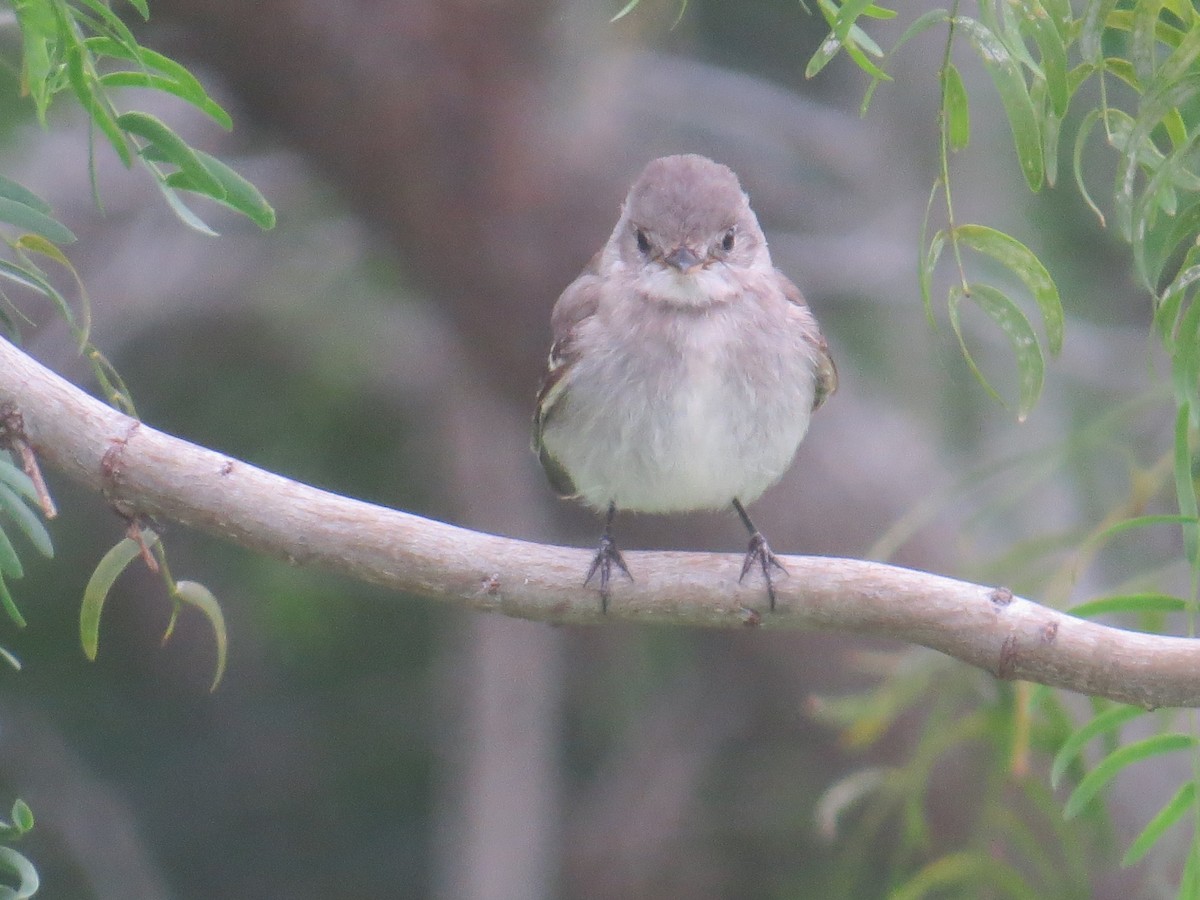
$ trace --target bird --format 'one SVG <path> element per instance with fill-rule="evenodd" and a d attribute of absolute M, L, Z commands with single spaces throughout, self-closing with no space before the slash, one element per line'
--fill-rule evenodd
<path fill-rule="evenodd" d="M 671 513 L 734 508 L 750 537 L 739 580 L 758 567 L 765 581 L 771 611 L 777 603 L 772 572 L 787 572 L 744 509 L 785 473 L 807 431 L 812 413 L 837 389 L 837 372 L 825 339 L 799 289 L 773 265 L 763 232 L 734 171 L 697 153 L 661 157 L 648 163 L 632 184 L 607 243 L 557 299 L 551 314 L 552 346 L 538 392 L 533 424 L 533 447 L 555 492 L 578 500 L 604 516 L 604 530 L 582 585 L 598 577 L 602 612 L 608 611 L 614 568 L 633 578 L 612 533 L 616 512 Z"/>

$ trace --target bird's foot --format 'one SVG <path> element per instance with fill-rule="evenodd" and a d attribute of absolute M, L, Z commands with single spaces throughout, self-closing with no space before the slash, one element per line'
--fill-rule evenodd
<path fill-rule="evenodd" d="M 743 581 L 748 572 L 757 565 L 761 570 L 766 583 L 769 600 L 770 611 L 774 611 L 776 606 L 776 596 L 771 571 L 777 569 L 786 576 L 788 571 L 779 561 L 760 532 L 754 531 L 751 536 L 739 579 L 739 583 Z"/>
<path fill-rule="evenodd" d="M 614 565 L 632 581 L 633 578 L 620 552 L 612 538 L 606 533 L 601 538 L 595 555 L 588 570 L 584 583 L 585 588 L 598 573 L 602 612 L 606 613 L 610 594 L 609 587 L 612 571 Z"/>

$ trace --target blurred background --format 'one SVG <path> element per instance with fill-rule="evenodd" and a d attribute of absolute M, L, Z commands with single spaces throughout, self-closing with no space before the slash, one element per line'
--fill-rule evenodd
<path fill-rule="evenodd" d="M 15 74 L 0 72 L 0 171 L 42 195 L 81 240 L 69 251 L 93 301 L 94 339 L 124 376 L 147 423 L 310 484 L 451 522 L 521 538 L 593 546 L 600 522 L 552 494 L 527 444 L 553 300 L 608 236 L 629 183 L 652 156 L 699 151 L 737 170 L 767 233 L 776 263 L 805 291 L 839 363 L 841 390 L 817 417 L 792 471 L 751 510 L 777 552 L 873 557 L 999 584 L 1060 605 L 1124 582 L 1132 558 L 1176 579 L 1177 540 L 1126 548 L 1062 578 L 1060 549 L 1130 498 L 1135 477 L 1169 447 L 1173 413 L 1156 377 L 1147 306 L 1129 273 L 1127 250 L 1090 215 L 1071 184 L 1034 196 L 1024 186 L 1000 107 L 983 72 L 962 59 L 972 100 L 972 146 L 952 163 L 957 217 L 1006 229 L 1030 245 L 1057 276 L 1069 318 L 1065 350 L 1048 368 L 1048 392 L 1026 423 L 987 395 L 968 373 L 951 332 L 925 319 L 915 277 L 921 222 L 937 170 L 937 29 L 898 55 L 866 118 L 857 115 L 867 77 L 841 59 L 807 82 L 802 70 L 827 27 L 790 0 L 691 0 L 677 25 L 677 5 L 647 1 L 616 24 L 617 0 L 346 0 L 340 3 L 156 0 L 141 41 L 188 64 L 235 117 L 230 135 L 183 108 L 130 91 L 129 106 L 149 110 L 250 178 L 276 206 L 280 225 L 269 234 L 212 206 L 200 210 L 222 236 L 200 237 L 175 220 L 144 173 L 128 173 L 99 145 L 101 212 L 90 199 L 86 124 L 64 103 L 43 131 L 16 99 Z M 83 660 L 77 625 L 82 584 L 124 525 L 100 500 L 49 474 L 60 509 L 54 562 L 32 560 L 15 593 L 31 626 L 0 635 L 26 667 L 0 676 L 0 797 L 23 796 L 39 823 L 21 849 L 38 864 L 47 898 L 664 898 L 881 896 L 889 877 L 888 842 L 848 848 L 818 826 L 820 799 L 839 778 L 906 758 L 917 728 L 905 719 L 866 751 L 814 712 L 816 699 L 868 688 L 907 665 L 939 666 L 938 691 L 995 692 L 990 678 L 906 648 L 830 634 L 715 633 L 626 627 L 564 628 L 471 614 L 287 566 L 163 523 L 174 574 L 206 583 L 223 602 L 231 643 L 225 683 L 210 696 L 214 649 L 204 620 L 186 614 L 167 647 L 158 646 L 169 612 L 160 581 L 142 572 L 125 575 L 105 608 L 98 662 Z M 619 519 L 623 547 L 743 551 L 745 538 L 734 514 Z M 975 759 L 961 752 L 941 765 L 928 793 L 931 856 L 954 848 L 973 816 Z M 62 323 L 32 301 L 25 348 L 67 377 L 94 389 Z M 1010 352 L 998 331 L 967 316 L 973 352 L 1003 394 L 1016 396 Z M 1093 896 L 1124 896 L 1157 874 L 1116 875 L 1111 860 L 1093 870 Z M 1151 777 L 1116 807 L 1118 833 L 1144 821 L 1158 785 Z M 871 31 L 887 48 L 924 4 Z M 1096 152 L 1097 184 L 1111 183 L 1111 162 Z"/>

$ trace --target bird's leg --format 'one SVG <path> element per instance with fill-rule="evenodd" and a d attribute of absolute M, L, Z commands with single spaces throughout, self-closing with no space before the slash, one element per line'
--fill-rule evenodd
<path fill-rule="evenodd" d="M 787 571 L 772 551 L 763 535 L 753 524 L 740 501 L 736 497 L 733 501 L 734 507 L 750 535 L 750 540 L 739 579 L 739 583 L 757 563 L 761 570 L 767 586 L 770 610 L 775 611 L 776 597 L 770 569 L 775 568 L 787 575 Z"/>
<path fill-rule="evenodd" d="M 615 504 L 610 502 L 606 516 L 604 529 L 596 553 L 588 570 L 584 583 L 585 587 L 599 571 L 599 587 L 601 596 L 602 612 L 607 612 L 611 571 L 614 564 L 631 580 L 633 579 L 625 562 L 611 535 L 611 530 L 616 511 Z"/>

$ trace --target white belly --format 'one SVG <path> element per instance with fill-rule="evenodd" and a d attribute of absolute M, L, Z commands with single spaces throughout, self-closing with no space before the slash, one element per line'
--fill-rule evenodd
<path fill-rule="evenodd" d="M 610 502 L 625 510 L 662 513 L 727 507 L 735 498 L 749 504 L 786 471 L 808 426 L 813 394 L 812 359 L 802 351 L 766 360 L 770 365 L 746 369 L 744 346 L 730 342 L 731 324 L 721 315 L 696 321 L 674 340 L 619 346 L 612 352 L 587 354 L 577 363 L 564 401 L 570 405 L 545 431 L 543 438 L 548 450 L 569 471 L 578 493 L 593 508 L 604 510 Z"/>

